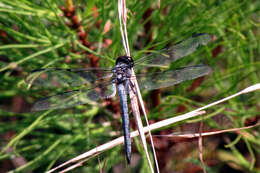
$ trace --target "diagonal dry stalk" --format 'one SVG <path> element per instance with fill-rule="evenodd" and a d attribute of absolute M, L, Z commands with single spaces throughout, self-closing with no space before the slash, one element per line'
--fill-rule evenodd
<path fill-rule="evenodd" d="M 235 97 L 240 95 L 249 93 L 260 89 L 260 83 L 257 84 L 253 85 L 235 94 L 207 105 L 187 113 L 182 115 L 160 121 L 143 128 L 143 130 L 145 133 L 149 131 L 155 130 L 164 127 L 166 127 L 174 123 L 198 116 L 205 113 L 205 111 L 202 111 L 208 108 L 224 102 Z M 124 140 L 123 136 L 120 137 L 115 139 L 109 142 L 99 146 L 80 155 L 56 167 L 48 171 L 47 173 L 50 173 L 55 171 L 70 164 L 76 163 L 70 167 L 75 167 L 82 165 L 81 164 L 89 158 L 97 155 L 101 153 L 118 145 L 123 144 Z M 222 130 L 218 132 L 210 132 L 202 133 L 201 136 L 205 136 L 210 135 L 227 132 L 229 130 Z M 251 128 L 259 125 L 258 123 L 257 125 L 241 128 L 233 129 L 229 131 L 235 131 L 248 128 Z M 135 132 L 131 132 L 131 138 L 135 137 L 139 135 L 139 131 L 133 131 Z M 186 136 L 191 137 L 199 137 L 199 134 L 195 134 L 190 135 L 186 135 Z"/>

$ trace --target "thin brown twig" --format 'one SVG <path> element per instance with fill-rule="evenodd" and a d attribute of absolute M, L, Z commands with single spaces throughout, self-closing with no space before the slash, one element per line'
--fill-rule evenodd
<path fill-rule="evenodd" d="M 199 157 L 202 165 L 203 171 L 205 173 L 206 173 L 206 169 L 205 164 L 203 158 L 203 139 L 201 133 L 203 130 L 203 117 L 204 117 L 202 114 L 202 118 L 200 123 L 199 134 L 198 143 L 199 153 Z"/>
<path fill-rule="evenodd" d="M 200 136 L 204 137 L 205 136 L 210 136 L 224 133 L 231 132 L 239 131 L 248 129 L 256 127 L 260 125 L 260 123 L 257 123 L 257 124 L 244 127 L 228 129 L 216 131 L 211 132 L 195 133 L 178 134 L 161 135 L 153 135 L 156 136 L 170 137 L 187 138 L 199 138 Z"/>

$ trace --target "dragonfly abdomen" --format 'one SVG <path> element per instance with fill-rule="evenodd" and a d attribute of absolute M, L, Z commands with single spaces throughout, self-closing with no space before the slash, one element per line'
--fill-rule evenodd
<path fill-rule="evenodd" d="M 130 130 L 129 117 L 128 113 L 127 96 L 127 92 L 125 88 L 124 84 L 119 84 L 117 85 L 118 89 L 118 94 L 119 94 L 121 110 L 123 127 L 124 135 L 125 148 L 126 156 L 128 164 L 130 164 L 131 158 L 131 145 Z"/>

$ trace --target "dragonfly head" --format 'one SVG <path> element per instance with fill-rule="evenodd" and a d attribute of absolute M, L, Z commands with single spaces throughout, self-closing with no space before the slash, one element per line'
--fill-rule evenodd
<path fill-rule="evenodd" d="M 134 62 L 132 58 L 128 56 L 119 56 L 116 61 L 116 65 L 119 63 L 124 63 L 127 64 L 131 69 L 134 65 Z"/>

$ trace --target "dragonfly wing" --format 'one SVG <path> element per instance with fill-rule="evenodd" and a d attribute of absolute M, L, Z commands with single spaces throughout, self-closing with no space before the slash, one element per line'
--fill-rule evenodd
<path fill-rule="evenodd" d="M 100 84 L 94 88 L 90 89 L 85 89 L 70 91 L 47 97 L 40 100 L 36 102 L 33 106 L 32 111 L 38 111 L 50 109 L 60 109 L 69 108 L 78 105 L 83 104 L 90 103 L 94 101 L 98 101 L 100 99 L 104 99 L 113 97 L 116 93 L 116 88 L 114 83 L 113 85 L 113 83 L 109 85 L 105 83 L 104 84 Z"/>
<path fill-rule="evenodd" d="M 29 85 L 29 86 L 33 85 L 37 85 L 45 88 L 64 87 L 69 87 L 80 86 L 84 84 L 90 84 L 94 85 L 94 83 L 98 80 L 109 78 L 112 76 L 111 70 L 103 69 L 99 68 L 77 69 L 69 69 L 51 68 L 48 68 L 44 69 L 37 69 L 33 71 L 27 76 L 25 80 Z"/>
<path fill-rule="evenodd" d="M 212 70 L 209 66 L 203 65 L 199 65 L 197 66 L 193 66 L 185 67 L 180 69 L 167 71 L 151 73 L 152 74 L 146 73 L 148 74 L 141 74 L 136 76 L 137 78 L 138 84 L 140 88 L 150 90 L 162 88 L 172 86 L 187 80 L 191 80 L 208 74 L 213 71 Z"/>
<path fill-rule="evenodd" d="M 211 35 L 205 33 L 201 33 L 199 34 L 193 35 L 193 36 L 169 48 L 164 49 L 153 53 L 143 57 L 135 61 L 135 67 L 138 68 L 138 66 L 148 66 L 152 67 L 157 66 L 168 66 L 173 62 L 190 54 L 196 50 L 199 46 L 208 44 L 208 43 L 214 39 Z"/>

